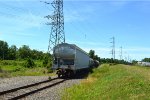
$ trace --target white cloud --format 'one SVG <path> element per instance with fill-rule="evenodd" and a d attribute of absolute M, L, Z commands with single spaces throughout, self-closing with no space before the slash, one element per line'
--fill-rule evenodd
<path fill-rule="evenodd" d="M 81 6 L 80 2 L 78 3 L 77 4 L 75 0 L 75 2 L 71 2 L 67 3 L 65 7 L 64 8 L 64 12 L 65 22 L 72 22 L 76 21 L 77 22 L 81 21 L 85 21 L 91 18 L 89 17 L 96 11 L 96 7 L 94 5 L 96 4 L 94 3 L 90 5 L 89 4 L 85 4 Z"/>
<path fill-rule="evenodd" d="M 4 14 L 4 18 L 2 15 L 1 17 L 1 21 L 0 22 L 6 21 L 4 22 L 6 23 L 2 26 L 5 26 L 11 29 L 11 31 L 15 30 L 15 31 L 19 30 L 18 31 L 29 29 L 34 27 L 39 28 L 43 27 L 42 26 L 42 24 L 40 23 L 44 22 L 44 20 L 41 16 L 35 15 L 34 15 L 31 13 L 27 14 L 21 14 L 18 16 L 5 16 Z"/>
<path fill-rule="evenodd" d="M 35 34 L 25 33 L 12 33 L 14 34 L 13 35 L 17 36 L 26 37 L 37 37 L 39 35 Z M 12 35 L 12 34 L 11 34 L 11 35 Z"/>
<path fill-rule="evenodd" d="M 64 16 L 65 18 L 65 22 L 69 22 L 80 21 L 85 21 L 86 19 L 86 17 L 84 17 L 77 11 L 70 11 L 72 12 L 67 11 Z"/>
<path fill-rule="evenodd" d="M 29 14 L 22 15 L 19 17 L 24 17 L 25 20 L 22 21 L 25 22 L 26 25 L 30 27 L 35 27 L 39 28 L 43 25 L 41 23 L 46 21 L 44 20 L 43 16 L 35 15 L 30 12 Z M 26 20 L 27 18 L 27 22 Z"/>
<path fill-rule="evenodd" d="M 135 52 L 150 52 L 150 48 L 140 47 L 130 47 L 132 48 L 128 48 L 124 49 L 124 51 Z"/>

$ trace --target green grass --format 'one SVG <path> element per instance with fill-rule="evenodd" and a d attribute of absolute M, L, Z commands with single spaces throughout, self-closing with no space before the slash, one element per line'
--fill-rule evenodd
<path fill-rule="evenodd" d="M 102 66 L 96 69 L 94 69 L 94 71 L 86 80 L 82 81 L 80 85 L 76 85 L 72 87 L 65 90 L 64 91 L 62 97 L 63 100 L 111 100 L 135 100 L 149 100 L 150 98 L 150 68 L 146 67 L 131 66 L 123 65 L 116 65 L 112 66 L 106 65 L 102 65 Z"/>
<path fill-rule="evenodd" d="M 49 70 L 45 67 L 44 66 L 43 68 L 42 61 L 34 61 L 35 63 L 35 67 L 33 68 L 28 68 L 24 67 L 25 60 L 20 61 L 10 60 L 2 60 L 4 61 L 0 61 L 0 77 L 3 78 L 9 77 L 24 76 L 38 76 L 47 75 L 51 75 L 54 73 L 48 73 Z"/>

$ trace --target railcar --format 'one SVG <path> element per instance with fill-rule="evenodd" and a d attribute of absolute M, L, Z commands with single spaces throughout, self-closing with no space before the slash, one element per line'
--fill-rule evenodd
<path fill-rule="evenodd" d="M 87 53 L 83 50 L 74 44 L 62 43 L 54 47 L 53 52 L 54 59 L 53 66 L 52 68 L 56 70 L 57 70 L 58 77 L 66 76 L 69 77 L 74 76 L 74 73 L 75 75 L 77 71 L 87 69 L 93 66 L 94 62 L 93 59 L 90 58 L 88 54 L 89 53 Z"/>

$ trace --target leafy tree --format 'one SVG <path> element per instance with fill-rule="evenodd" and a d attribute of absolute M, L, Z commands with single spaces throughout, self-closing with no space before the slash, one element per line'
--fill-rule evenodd
<path fill-rule="evenodd" d="M 41 51 L 38 51 L 34 49 L 32 50 L 31 51 L 31 58 L 35 60 L 40 60 L 44 59 L 45 54 Z"/>
<path fill-rule="evenodd" d="M 29 47 L 30 46 L 24 45 L 18 49 L 17 48 L 15 45 L 13 45 L 9 47 L 8 43 L 4 41 L 0 40 L 0 59 L 8 60 L 23 59 L 32 58 L 34 60 L 41 60 L 45 59 L 46 56 L 50 57 L 46 59 L 51 59 L 51 55 L 47 53 L 42 53 L 44 52 L 33 49 L 32 51 Z M 50 63 L 50 61 L 47 62 Z"/>
<path fill-rule="evenodd" d="M 127 61 L 115 59 L 114 61 L 112 58 L 100 58 L 99 62 L 102 63 L 109 63 L 122 64 L 132 64 L 128 62 Z"/>
<path fill-rule="evenodd" d="M 90 58 L 94 59 L 95 53 L 95 51 L 94 50 L 90 50 L 89 53 Z"/>
<path fill-rule="evenodd" d="M 50 54 L 48 53 L 46 53 L 43 61 L 43 66 L 49 68 L 52 66 L 52 58 Z"/>
<path fill-rule="evenodd" d="M 44 67 L 46 67 L 48 63 L 48 57 L 44 57 L 43 64 Z"/>
<path fill-rule="evenodd" d="M 15 45 L 11 45 L 13 46 L 9 47 L 9 50 L 8 57 L 9 55 L 8 59 L 11 60 L 15 60 L 17 57 L 17 47 Z"/>
<path fill-rule="evenodd" d="M 141 61 L 146 62 L 150 62 L 150 58 L 145 58 Z"/>
<path fill-rule="evenodd" d="M 38 57 L 37 58 L 38 54 L 37 56 L 38 52 L 37 50 L 31 50 L 31 58 L 33 59 L 37 59 Z"/>
<path fill-rule="evenodd" d="M 53 72 L 51 68 L 52 66 L 52 57 L 49 53 L 45 53 L 45 56 L 43 62 L 43 66 L 47 68 L 48 69 L 48 73 L 49 73 Z"/>
<path fill-rule="evenodd" d="M 94 55 L 94 60 L 99 60 L 99 59 L 98 55 Z"/>
<path fill-rule="evenodd" d="M 7 42 L 1 41 L 0 39 L 0 59 L 7 59 L 8 57 L 8 46 Z"/>
<path fill-rule="evenodd" d="M 138 61 L 134 60 L 132 60 L 132 64 L 137 64 Z"/>
<path fill-rule="evenodd" d="M 25 63 L 25 67 L 29 68 L 33 68 L 35 65 L 34 61 L 32 59 L 28 58 Z"/>
<path fill-rule="evenodd" d="M 36 54 L 37 58 L 35 59 L 39 60 L 43 60 L 45 55 L 42 51 L 37 51 Z"/>
<path fill-rule="evenodd" d="M 31 49 L 28 47 L 30 46 L 24 45 L 23 46 L 19 48 L 18 53 L 19 53 L 19 57 L 22 59 L 30 58 L 31 56 Z"/>

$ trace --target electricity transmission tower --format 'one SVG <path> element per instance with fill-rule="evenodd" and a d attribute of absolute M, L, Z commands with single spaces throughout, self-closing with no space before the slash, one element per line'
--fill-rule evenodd
<path fill-rule="evenodd" d="M 51 4 L 54 10 L 52 15 L 48 15 L 44 17 L 48 19 L 51 19 L 51 22 L 47 23 L 47 25 L 51 25 L 51 31 L 49 39 L 48 52 L 50 52 L 48 53 L 53 52 L 53 48 L 57 45 L 61 43 L 65 43 L 65 39 L 64 26 L 64 21 L 63 6 L 63 0 L 53 0 L 53 2 L 51 3 L 44 2 L 44 3 L 49 4 Z"/>
<path fill-rule="evenodd" d="M 111 55 L 112 53 L 112 57 L 115 61 L 115 37 L 110 38 L 113 40 L 109 43 L 113 43 L 112 44 L 111 48 L 112 47 Z"/>

